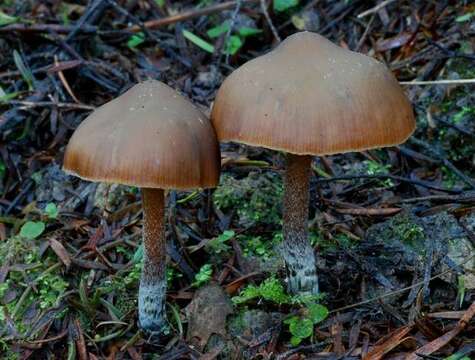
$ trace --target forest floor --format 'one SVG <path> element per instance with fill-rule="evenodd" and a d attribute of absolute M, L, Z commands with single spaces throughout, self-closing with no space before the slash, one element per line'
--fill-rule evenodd
<path fill-rule="evenodd" d="M 191 1 L 143 0 L 63 1 L 0 0 L 0 359 L 9 359 L 290 359 L 475 359 L 475 84 L 464 84 L 461 79 L 475 79 L 475 5 L 469 1 L 430 1 L 292 0 L 221 2 L 211 0 Z M 137 326 L 137 291 L 142 259 L 141 236 L 142 220 L 140 194 L 136 188 L 85 182 L 61 172 L 64 149 L 74 129 L 93 109 L 119 95 L 135 83 L 148 78 L 160 79 L 185 94 L 207 114 L 221 80 L 243 63 L 272 49 L 283 38 L 299 30 L 317 31 L 339 45 L 374 57 L 387 64 L 399 81 L 453 80 L 450 84 L 403 85 L 417 114 L 417 132 L 403 145 L 386 149 L 317 158 L 312 165 L 310 233 L 317 256 L 322 297 L 310 304 L 286 294 L 283 267 L 275 249 L 281 238 L 282 154 L 272 151 L 233 144 L 222 144 L 223 175 L 216 191 L 168 192 L 168 279 L 167 310 L 170 333 L 159 341 L 142 333 Z"/>

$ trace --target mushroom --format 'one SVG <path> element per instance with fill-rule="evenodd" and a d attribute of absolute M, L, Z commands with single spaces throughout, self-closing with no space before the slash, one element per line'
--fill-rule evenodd
<path fill-rule="evenodd" d="M 165 313 L 166 278 L 165 263 L 166 256 L 164 189 L 182 189 L 215 187 L 218 183 L 220 171 L 220 151 L 214 130 L 208 118 L 190 102 L 170 87 L 158 81 L 150 80 L 136 85 L 117 98 L 96 109 L 75 131 L 66 149 L 64 160 L 64 170 L 85 180 L 124 184 L 141 187 L 144 220 L 143 224 L 144 262 L 140 281 L 138 305 L 139 311 L 139 323 L 143 329 L 153 332 L 161 332 L 166 326 Z"/>
<path fill-rule="evenodd" d="M 318 34 L 307 32 L 300 32 L 289 37 L 272 51 L 246 63 L 233 72 L 223 83 L 218 92 L 211 116 L 219 141 L 232 141 L 254 146 L 259 146 L 287 153 L 283 201 L 283 239 L 281 250 L 287 270 L 289 290 L 293 293 L 308 294 L 319 293 L 314 252 L 307 239 L 310 166 L 313 156 L 352 152 L 400 144 L 410 136 L 416 126 L 411 105 L 391 72 L 381 63 L 370 57 L 341 48 Z"/>

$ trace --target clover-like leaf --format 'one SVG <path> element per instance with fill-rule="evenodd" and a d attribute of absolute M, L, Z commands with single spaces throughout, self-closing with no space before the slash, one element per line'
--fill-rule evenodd
<path fill-rule="evenodd" d="M 29 221 L 24 224 L 23 225 L 20 230 L 20 236 L 21 236 L 27 239 L 34 239 L 41 235 L 45 229 L 45 224 L 42 222 L 40 222 Z"/>

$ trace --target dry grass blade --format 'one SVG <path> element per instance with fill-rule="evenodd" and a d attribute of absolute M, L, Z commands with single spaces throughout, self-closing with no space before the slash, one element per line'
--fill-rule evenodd
<path fill-rule="evenodd" d="M 342 214 L 346 214 L 360 216 L 386 216 L 393 215 L 398 213 L 403 209 L 399 208 L 359 208 L 351 209 L 353 208 L 350 208 L 346 209 L 334 209 L 338 212 Z"/>
<path fill-rule="evenodd" d="M 444 79 L 444 80 L 422 81 L 400 81 L 399 83 L 402 85 L 412 85 L 416 86 L 421 85 L 460 85 L 471 84 L 475 84 L 475 79 Z"/>
<path fill-rule="evenodd" d="M 358 14 L 357 18 L 362 18 L 375 13 L 377 12 L 386 6 L 397 0 L 386 0 L 384 1 L 383 1 L 376 6 L 363 12 L 359 14 Z"/>

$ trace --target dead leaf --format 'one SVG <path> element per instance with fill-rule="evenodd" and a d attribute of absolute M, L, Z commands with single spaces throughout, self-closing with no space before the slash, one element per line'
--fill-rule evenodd
<path fill-rule="evenodd" d="M 382 339 L 382 343 L 376 344 L 373 348 L 362 360 L 376 360 L 383 359 L 383 356 L 395 348 L 400 344 L 408 339 L 406 336 L 412 329 L 412 326 L 404 326 L 394 331 L 386 337 Z"/>
<path fill-rule="evenodd" d="M 226 337 L 226 319 L 228 315 L 232 313 L 232 306 L 229 299 L 221 287 L 213 284 L 204 287 L 195 292 L 195 295 L 191 303 L 187 306 L 186 311 L 188 319 L 188 325 L 187 340 L 190 341 L 202 350 L 206 345 L 211 335 L 215 334 Z"/>
<path fill-rule="evenodd" d="M 71 264 L 71 258 L 69 254 L 63 245 L 57 240 L 53 238 L 49 239 L 49 244 L 51 248 L 60 259 L 67 268 L 69 268 Z"/>
<path fill-rule="evenodd" d="M 377 51 L 383 52 L 391 49 L 400 47 L 406 44 L 413 36 L 413 34 L 405 32 L 404 32 L 398 35 L 397 36 L 379 41 L 378 42 L 376 46 Z"/>

